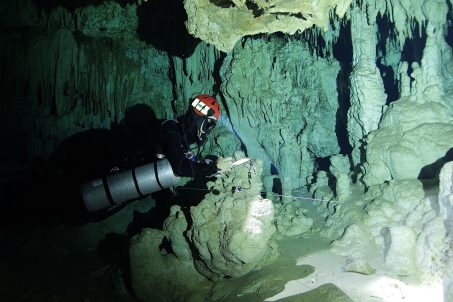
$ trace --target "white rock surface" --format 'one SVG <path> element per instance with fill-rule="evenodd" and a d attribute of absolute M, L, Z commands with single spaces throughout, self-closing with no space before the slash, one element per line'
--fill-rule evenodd
<path fill-rule="evenodd" d="M 350 94 L 350 99 L 351 105 L 348 114 L 348 120 L 347 124 L 350 143 L 353 148 L 352 157 L 354 165 L 361 163 L 360 154 L 360 148 L 362 144 L 362 140 L 369 132 L 378 128 L 378 124 L 382 114 L 383 109 L 387 96 L 384 91 L 384 86 L 382 78 L 376 64 L 376 48 L 377 38 L 375 34 L 377 25 L 368 23 L 367 17 L 357 6 L 351 10 L 351 36 L 353 48 L 353 69 L 350 76 L 351 87 Z"/>
<path fill-rule="evenodd" d="M 440 215 L 442 218 L 448 235 L 445 255 L 446 261 L 443 273 L 444 301 L 453 301 L 453 225 L 453 162 L 447 162 L 441 170 L 439 177 L 440 184 L 439 185 L 439 197 Z"/>
<path fill-rule="evenodd" d="M 368 185 L 379 184 L 392 179 L 400 179 L 417 178 L 423 167 L 433 163 L 445 155 L 448 150 L 453 146 L 453 118 L 447 106 L 439 102 L 433 102 L 417 103 L 413 97 L 397 100 L 391 105 L 383 117 L 378 130 L 369 135 L 366 149 L 367 161 L 364 165 L 365 175 L 362 180 Z"/>
<path fill-rule="evenodd" d="M 439 197 L 427 184 L 423 185 L 419 180 L 392 181 L 387 184 L 372 186 L 364 197 L 365 209 L 367 216 L 346 228 L 343 236 L 332 243 L 332 251 L 343 257 L 343 270 L 366 274 L 382 274 L 389 277 L 400 279 L 403 275 L 415 281 L 420 287 L 424 286 L 434 289 L 439 288 L 440 284 L 444 283 L 444 291 L 445 301 L 451 301 L 452 275 L 451 262 L 451 240 L 450 235 L 452 224 L 452 203 L 453 163 L 447 163 L 441 171 Z M 329 219 L 339 218 L 337 225 L 341 225 L 341 220 L 344 216 L 342 208 Z"/>
<path fill-rule="evenodd" d="M 394 227 L 384 228 L 382 231 L 382 235 L 385 243 L 384 256 L 385 264 L 388 270 L 390 270 L 396 274 L 401 276 L 413 274 L 415 270 L 414 255 L 416 240 L 416 236 L 414 232 L 411 228 L 404 226 L 396 226 Z"/>
<path fill-rule="evenodd" d="M 191 246 L 197 251 L 194 260 L 197 270 L 206 277 L 213 280 L 225 277 L 238 277 L 273 261 L 278 254 L 278 247 L 271 237 L 276 231 L 273 221 L 274 217 L 274 208 L 271 200 L 261 198 L 260 193 L 262 186 L 260 178 L 262 171 L 262 161 L 253 161 L 235 168 L 224 176 L 208 184 L 214 191 L 208 194 L 200 204 L 191 208 L 191 213 L 193 224 L 187 234 Z"/>
<path fill-rule="evenodd" d="M 408 64 L 402 61 L 399 66 L 401 98 L 393 102 L 386 108 L 378 129 L 370 133 L 366 139 L 366 162 L 363 166 L 365 174 L 363 179 L 366 185 L 379 184 L 392 179 L 417 178 L 421 169 L 443 157 L 453 144 L 453 112 L 450 97 L 450 92 L 453 85 L 453 64 L 452 49 L 445 41 L 444 22 L 448 9 L 444 1 L 428 1 L 420 5 L 421 9 L 410 8 L 409 12 L 415 9 L 414 16 L 416 20 L 428 19 L 426 27 L 426 43 L 420 65 L 414 61 L 411 74 L 407 76 Z M 397 27 L 402 28 L 401 20 L 396 20 L 404 17 L 401 11 L 394 17 L 397 22 Z M 408 7 L 406 1 L 400 1 L 398 5 Z"/>

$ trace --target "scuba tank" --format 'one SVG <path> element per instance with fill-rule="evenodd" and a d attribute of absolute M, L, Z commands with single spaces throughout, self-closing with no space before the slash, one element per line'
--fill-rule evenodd
<path fill-rule="evenodd" d="M 133 200 L 163 189 L 175 186 L 181 178 L 175 175 L 170 164 L 166 158 L 162 158 L 153 162 L 115 173 L 108 176 L 92 180 L 81 185 L 81 193 L 86 209 L 91 212 L 119 205 L 127 201 Z"/>

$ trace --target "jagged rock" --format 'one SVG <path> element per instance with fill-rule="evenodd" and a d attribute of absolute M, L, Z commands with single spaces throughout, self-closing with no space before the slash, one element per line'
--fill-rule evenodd
<path fill-rule="evenodd" d="M 305 215 L 307 211 L 300 207 L 300 202 L 292 202 L 290 203 L 284 203 L 277 208 L 276 225 L 278 232 L 284 235 L 289 236 L 294 236 L 302 234 L 310 230 L 313 225 L 313 220 Z"/>
<path fill-rule="evenodd" d="M 132 286 L 137 296 L 144 301 L 202 301 L 209 292 L 208 288 L 211 284 L 207 279 L 216 280 L 225 277 L 239 277 L 273 262 L 279 254 L 278 247 L 272 237 L 276 230 L 273 222 L 274 216 L 274 208 L 271 200 L 262 198 L 259 194 L 262 188 L 260 178 L 263 164 L 259 161 L 251 161 L 235 168 L 208 184 L 212 192 L 207 194 L 200 204 L 190 208 L 190 221 L 180 206 L 172 206 L 170 214 L 164 222 L 164 230 L 146 229 L 132 239 L 130 251 Z M 235 160 L 243 158 L 243 154 L 236 154 Z M 164 247 L 169 244 L 171 249 Z"/>
<path fill-rule="evenodd" d="M 282 185 L 291 189 L 282 193 L 290 195 L 291 190 L 306 185 L 305 180 L 313 174 L 315 157 L 326 157 L 336 154 L 340 151 L 335 131 L 338 106 L 336 80 L 340 67 L 333 59 L 313 58 L 306 42 L 297 40 L 286 42 L 283 38 L 273 37 L 267 40 L 247 39 L 226 56 L 221 68 L 222 84 L 221 89 L 227 105 L 231 122 L 236 134 L 246 146 L 248 155 L 262 160 L 264 164 L 264 175 L 271 174 L 272 169 L 274 174 L 281 175 Z"/>
<path fill-rule="evenodd" d="M 262 162 L 256 160 L 235 168 L 224 176 L 219 178 L 214 182 L 207 183 L 212 190 L 198 206 L 190 208 L 193 224 L 187 234 L 189 242 L 197 252 L 194 262 L 198 271 L 209 279 L 217 279 L 225 277 L 237 277 L 259 268 L 273 261 L 278 254 L 278 247 L 271 237 L 276 230 L 273 223 L 274 215 L 272 200 L 264 199 L 260 196 L 262 185 L 260 178 L 262 171 Z M 236 156 L 236 161 L 242 156 Z"/>
<path fill-rule="evenodd" d="M 424 167 L 433 163 L 444 156 L 453 144 L 453 119 L 447 107 L 439 102 L 433 102 L 417 103 L 414 98 L 401 99 L 391 105 L 383 117 L 379 129 L 369 135 L 367 139 L 368 143 L 366 147 L 367 161 L 364 165 L 365 174 L 363 180 L 368 185 L 379 184 L 392 179 L 400 179 L 417 178 Z"/>

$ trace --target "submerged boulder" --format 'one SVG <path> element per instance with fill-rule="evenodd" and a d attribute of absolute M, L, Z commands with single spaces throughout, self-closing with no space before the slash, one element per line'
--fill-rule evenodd
<path fill-rule="evenodd" d="M 141 233 L 132 238 L 130 249 L 131 279 L 132 288 L 139 299 L 145 301 L 202 301 L 208 293 L 213 281 L 220 279 L 239 277 L 273 262 L 278 255 L 279 249 L 272 236 L 276 231 L 274 224 L 274 209 L 272 201 L 261 197 L 262 183 L 261 184 L 262 162 L 257 160 L 247 160 L 240 153 L 232 161 L 243 159 L 244 163 L 225 171 L 214 181 L 208 183 L 209 192 L 199 204 L 190 208 L 190 213 L 177 206 L 172 206 L 170 216 L 165 220 L 163 230 L 145 229 Z"/>
<path fill-rule="evenodd" d="M 423 283 L 430 284 L 437 280 L 448 278 L 448 260 L 451 240 L 448 236 L 449 220 L 451 221 L 451 204 L 442 202 L 452 191 L 451 185 L 452 181 L 451 173 L 445 178 L 441 171 L 440 192 L 438 197 L 435 188 L 431 188 L 418 180 L 394 180 L 382 185 L 371 186 L 364 197 L 362 207 L 365 211 L 364 217 L 347 227 L 342 237 L 334 241 L 332 247 L 334 252 L 347 258 L 345 269 L 349 269 L 352 262 L 353 270 L 362 273 L 373 272 L 367 268 L 380 268 L 388 274 L 400 276 L 413 276 Z M 341 218 L 340 213 L 335 213 L 334 217 Z"/>
<path fill-rule="evenodd" d="M 274 208 L 271 200 L 262 198 L 260 194 L 262 187 L 261 179 L 262 165 L 261 161 L 250 161 L 246 164 L 234 168 L 215 181 L 207 184 L 212 190 L 198 206 L 191 208 L 192 226 L 188 232 L 188 239 L 190 243 L 196 250 L 195 265 L 198 271 L 209 279 L 216 279 L 226 277 L 237 277 L 260 268 L 276 259 L 278 248 L 276 244 L 271 238 L 276 230 L 273 222 L 274 218 Z"/>

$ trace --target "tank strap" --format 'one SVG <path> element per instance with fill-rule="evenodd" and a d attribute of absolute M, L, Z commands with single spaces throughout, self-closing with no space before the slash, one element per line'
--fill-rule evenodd
<path fill-rule="evenodd" d="M 140 190 L 136 175 L 136 169 L 134 168 L 132 168 L 132 176 L 135 188 L 140 197 L 143 197 L 144 196 Z"/>
<path fill-rule="evenodd" d="M 156 181 L 159 186 L 161 189 L 165 189 L 162 185 L 159 179 L 158 171 L 157 166 L 157 162 L 159 161 L 154 161 L 154 169 Z"/>
<path fill-rule="evenodd" d="M 110 204 L 114 206 L 116 204 L 111 194 L 111 192 L 109 186 L 107 182 L 107 178 L 103 176 L 102 181 L 106 195 L 107 198 Z"/>

